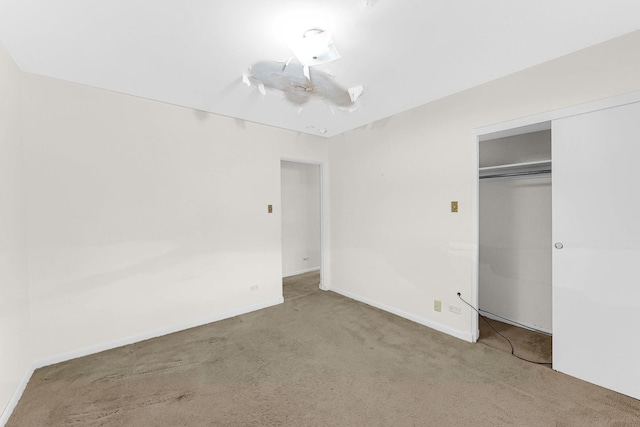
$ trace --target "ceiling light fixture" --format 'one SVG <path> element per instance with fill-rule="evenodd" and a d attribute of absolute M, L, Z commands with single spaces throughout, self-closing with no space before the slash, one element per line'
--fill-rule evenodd
<path fill-rule="evenodd" d="M 331 35 L 327 31 L 317 28 L 313 28 L 304 32 L 301 38 L 296 39 L 289 43 L 289 47 L 302 65 L 309 66 L 322 64 L 330 62 L 340 58 L 341 56 L 334 44 Z"/>
<path fill-rule="evenodd" d="M 341 57 L 333 41 L 329 32 L 319 28 L 313 28 L 304 32 L 301 37 L 290 43 L 289 46 L 298 60 L 292 61 L 293 57 L 283 61 L 260 61 L 253 64 L 250 69 L 250 73 L 243 74 L 242 81 L 248 86 L 255 85 L 262 95 L 266 95 L 266 88 L 276 89 L 283 92 L 287 101 L 299 108 L 298 112 L 302 112 L 302 107 L 313 97 L 318 97 L 346 111 L 355 111 L 358 107 L 356 103 L 363 92 L 364 88 L 360 85 L 346 89 L 335 82 L 332 76 L 327 72 L 313 68 L 313 66 L 333 61 Z M 318 130 L 321 134 L 327 133 L 326 129 L 322 128 Z"/>

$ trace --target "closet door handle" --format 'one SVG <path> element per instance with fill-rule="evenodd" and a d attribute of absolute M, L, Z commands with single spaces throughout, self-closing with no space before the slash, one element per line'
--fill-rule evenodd
<path fill-rule="evenodd" d="M 554 245 L 556 249 L 561 249 L 563 248 L 563 244 L 559 242 L 556 242 L 558 243 L 554 243 L 556 244 Z"/>

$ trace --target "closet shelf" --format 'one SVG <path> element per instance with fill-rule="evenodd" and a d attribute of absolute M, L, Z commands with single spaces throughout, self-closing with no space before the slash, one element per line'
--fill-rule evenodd
<path fill-rule="evenodd" d="M 545 160 L 541 161 L 527 162 L 521 163 L 509 164 L 479 168 L 479 178 L 505 177 L 510 176 L 531 175 L 549 173 L 551 172 L 551 160 Z"/>

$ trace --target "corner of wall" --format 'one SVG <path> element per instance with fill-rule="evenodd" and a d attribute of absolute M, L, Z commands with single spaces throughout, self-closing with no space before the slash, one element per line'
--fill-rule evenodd
<path fill-rule="evenodd" d="M 335 287 L 332 287 L 325 290 L 332 291 L 341 295 L 396 315 L 420 324 L 427 327 L 463 340 L 469 342 L 474 342 L 474 338 L 470 332 L 466 331 L 462 331 L 448 326 L 441 323 L 430 320 L 390 306 Z"/>
<path fill-rule="evenodd" d="M 4 46 L 0 42 L 0 133 L 0 204 L 6 207 L 0 212 L 0 234 L 2 238 L 0 245 L 0 317 L 2 324 L 0 331 L 0 405 L 1 410 L 0 425 L 5 423 L 21 395 L 31 375 L 30 317 L 25 210 L 26 202 L 24 147 L 22 132 L 23 109 L 22 100 L 24 74 L 18 67 Z"/>

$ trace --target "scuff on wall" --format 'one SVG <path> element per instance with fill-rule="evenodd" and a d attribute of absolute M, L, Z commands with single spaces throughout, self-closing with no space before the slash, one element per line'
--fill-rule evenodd
<path fill-rule="evenodd" d="M 361 85 L 346 89 L 336 83 L 331 75 L 323 71 L 314 69 L 297 63 L 291 63 L 290 59 L 286 62 L 270 61 L 261 61 L 254 64 L 250 70 L 251 74 L 243 74 L 243 82 L 248 86 L 255 85 L 262 94 L 266 94 L 265 88 L 280 90 L 284 93 L 286 100 L 297 106 L 303 106 L 313 97 L 317 97 L 329 102 L 343 110 L 352 111 L 357 109 L 356 101 L 364 91 L 364 87 Z"/>

